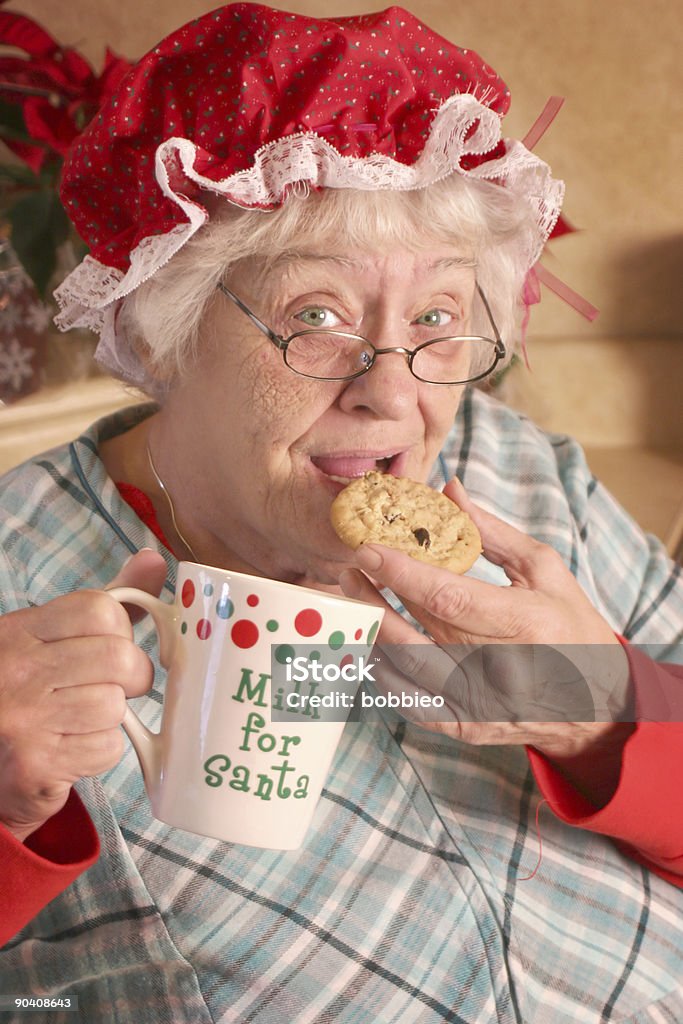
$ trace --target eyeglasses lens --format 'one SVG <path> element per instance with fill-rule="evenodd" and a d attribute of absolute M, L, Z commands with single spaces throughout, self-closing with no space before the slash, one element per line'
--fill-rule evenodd
<path fill-rule="evenodd" d="M 373 358 L 372 346 L 362 338 L 358 337 L 319 331 L 309 331 L 291 339 L 286 352 L 286 361 L 290 368 L 303 375 L 323 379 L 343 379 L 352 377 L 365 370 L 372 364 Z"/>
<path fill-rule="evenodd" d="M 285 359 L 291 369 L 305 376 L 323 379 L 348 379 L 368 369 L 373 362 L 374 352 L 370 343 L 359 337 L 330 332 L 308 331 L 290 339 Z M 497 360 L 495 342 L 485 338 L 443 338 L 417 349 L 412 361 L 412 373 L 423 381 L 434 383 L 463 383 L 483 375 L 493 368 Z"/>

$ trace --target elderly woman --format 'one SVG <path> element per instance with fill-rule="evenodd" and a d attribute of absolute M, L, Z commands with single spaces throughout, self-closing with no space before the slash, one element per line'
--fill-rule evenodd
<path fill-rule="evenodd" d="M 76 995 L 87 1020 L 579 1022 L 680 1020 L 683 813 L 671 780 L 679 774 L 681 726 L 641 720 L 666 717 L 680 680 L 669 661 L 681 631 L 681 580 L 657 543 L 645 538 L 592 477 L 575 443 L 544 434 L 473 385 L 510 358 L 523 314 L 524 283 L 559 215 L 562 188 L 542 162 L 499 131 L 510 93 L 476 54 L 451 45 L 399 7 L 361 17 L 320 20 L 237 3 L 181 28 L 142 59 L 75 147 L 65 172 L 63 199 L 92 252 L 61 289 L 62 325 L 86 324 L 100 331 L 103 363 L 155 401 L 99 422 L 77 441 L 18 468 L 1 483 L 0 689 L 3 988 L 14 993 Z M 392 602 L 383 627 L 384 642 L 452 650 L 452 644 L 582 644 L 614 655 L 610 678 L 599 680 L 611 720 L 544 722 L 542 694 L 527 721 L 444 721 L 425 727 L 396 718 L 349 723 L 307 843 L 293 854 L 258 850 L 191 835 L 152 818 L 137 763 L 119 728 L 128 697 L 150 727 L 157 721 L 165 681 L 148 620 L 135 626 L 106 590 L 114 582 L 172 594 L 179 558 Z M 328 524 L 331 501 L 344 484 L 371 469 L 430 482 L 471 513 L 481 532 L 485 556 L 462 578 L 372 544 L 353 555 Z M 543 856 L 538 867 L 537 784 L 553 812 L 542 815 Z M 427 659 L 415 683 L 434 686 Z M 651 661 L 632 642 L 650 645 Z"/>

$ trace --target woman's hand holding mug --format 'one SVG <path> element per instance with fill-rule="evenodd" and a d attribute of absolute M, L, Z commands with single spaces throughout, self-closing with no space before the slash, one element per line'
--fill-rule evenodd
<path fill-rule="evenodd" d="M 42 606 L 11 612 L 0 618 L 0 822 L 22 842 L 65 805 L 72 784 L 82 777 L 93 776 L 112 768 L 122 756 L 125 740 L 120 726 L 126 710 L 126 699 L 144 694 L 153 683 L 152 663 L 133 641 L 132 624 L 124 607 L 105 592 L 81 590 L 55 599 Z M 167 573 L 163 556 L 145 549 L 128 561 L 110 585 L 140 588 L 158 595 Z"/>

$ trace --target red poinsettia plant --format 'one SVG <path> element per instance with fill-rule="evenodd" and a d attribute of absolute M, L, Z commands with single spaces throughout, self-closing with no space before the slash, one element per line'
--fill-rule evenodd
<path fill-rule="evenodd" d="M 106 98 L 117 86 L 133 64 L 107 50 L 102 72 L 98 75 L 91 64 L 74 48 L 61 45 L 32 18 L 12 12 L 0 11 L 0 138 L 19 161 L 0 163 L 0 215 L 9 225 L 13 249 L 43 296 L 56 271 L 59 248 L 70 238 L 83 250 L 83 244 L 75 235 L 60 201 L 58 189 L 63 160 L 71 144 L 97 112 Z"/>

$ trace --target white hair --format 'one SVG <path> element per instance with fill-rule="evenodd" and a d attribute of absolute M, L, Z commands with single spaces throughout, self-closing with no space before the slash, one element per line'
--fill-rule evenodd
<path fill-rule="evenodd" d="M 473 256 L 476 264 L 476 279 L 486 296 L 510 359 L 518 345 L 523 311 L 521 296 L 528 265 L 527 255 L 540 233 L 530 206 L 498 185 L 466 178 L 456 173 L 441 181 L 415 191 L 366 191 L 346 189 L 295 189 L 280 208 L 267 212 L 241 209 L 218 197 L 206 199 L 210 219 L 164 267 L 123 301 L 118 323 L 147 366 L 149 377 L 164 384 L 148 389 L 158 397 L 187 369 L 198 349 L 203 318 L 209 304 L 216 299 L 216 284 L 222 280 L 229 282 L 230 271 L 245 259 L 256 260 L 266 272 L 270 262 L 309 243 L 326 246 L 341 238 L 352 248 L 369 252 L 385 251 L 397 246 L 412 252 L 428 251 L 437 242 L 460 246 Z M 470 330 L 490 337 L 491 328 L 481 300 L 475 296 Z"/>

